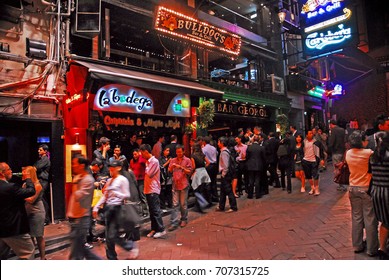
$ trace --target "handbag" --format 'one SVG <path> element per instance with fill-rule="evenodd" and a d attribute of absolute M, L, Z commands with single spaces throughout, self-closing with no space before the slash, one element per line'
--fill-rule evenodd
<path fill-rule="evenodd" d="M 102 190 L 98 189 L 94 189 L 92 202 L 91 206 L 94 207 L 96 205 L 103 195 L 102 192 Z"/>
<path fill-rule="evenodd" d="M 140 217 L 138 211 L 138 203 L 126 201 L 121 205 L 120 205 L 118 221 L 119 227 L 125 231 L 126 232 L 130 232 L 140 224 Z"/>
<path fill-rule="evenodd" d="M 338 162 L 340 163 L 335 164 L 335 173 L 334 182 L 341 185 L 349 185 L 349 179 L 350 173 L 349 168 L 347 162 L 343 160 L 344 161 Z"/>

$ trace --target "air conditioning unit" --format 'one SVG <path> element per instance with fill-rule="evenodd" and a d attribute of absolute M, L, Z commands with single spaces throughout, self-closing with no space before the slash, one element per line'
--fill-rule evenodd
<path fill-rule="evenodd" d="M 271 74 L 272 90 L 273 93 L 282 94 L 286 93 L 285 92 L 284 82 L 283 78 L 275 76 L 274 74 Z"/>

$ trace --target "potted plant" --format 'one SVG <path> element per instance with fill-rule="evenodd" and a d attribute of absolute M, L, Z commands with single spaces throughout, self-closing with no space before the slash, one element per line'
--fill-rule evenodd
<path fill-rule="evenodd" d="M 196 126 L 192 123 L 188 123 L 185 125 L 184 132 L 185 134 L 189 135 L 193 134 L 193 132 L 196 128 Z"/>
<path fill-rule="evenodd" d="M 289 122 L 288 117 L 284 114 L 279 114 L 281 115 L 277 115 L 276 120 L 276 124 L 279 124 L 280 128 L 280 132 L 283 137 L 288 130 L 289 126 Z"/>
<path fill-rule="evenodd" d="M 199 128 L 204 129 L 208 128 L 209 126 L 213 124 L 213 122 L 215 114 L 214 104 L 212 101 L 208 100 L 206 100 L 201 103 L 198 109 L 198 114 L 199 120 L 198 124 Z"/>

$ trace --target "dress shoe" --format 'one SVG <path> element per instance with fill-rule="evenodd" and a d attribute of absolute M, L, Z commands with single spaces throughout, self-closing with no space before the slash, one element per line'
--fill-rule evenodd
<path fill-rule="evenodd" d="M 383 251 L 379 249 L 377 252 L 377 257 L 378 255 L 379 260 L 389 260 L 389 255 Z"/>
<path fill-rule="evenodd" d="M 178 225 L 171 225 L 170 227 L 169 225 L 168 231 L 173 231 L 177 229 L 178 227 Z"/>

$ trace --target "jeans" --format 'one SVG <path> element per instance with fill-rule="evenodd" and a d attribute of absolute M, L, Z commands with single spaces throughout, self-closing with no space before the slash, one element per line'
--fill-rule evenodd
<path fill-rule="evenodd" d="M 351 206 L 352 218 L 352 243 L 355 250 L 363 249 L 363 233 L 364 227 L 366 232 L 366 236 L 367 254 L 376 254 L 379 246 L 378 237 L 378 222 L 375 216 L 372 200 L 370 196 L 366 193 L 367 187 L 362 188 L 360 187 L 350 186 L 349 191 L 349 197 Z"/>
<path fill-rule="evenodd" d="M 90 226 L 90 222 L 91 218 L 90 216 L 86 216 L 79 218 L 69 218 L 69 222 L 71 227 L 70 237 L 71 241 L 69 260 L 81 260 L 85 259 L 90 260 L 101 260 L 102 258 L 95 254 L 89 249 L 85 248 L 86 237 Z"/>
<path fill-rule="evenodd" d="M 161 232 L 165 230 L 165 228 L 163 224 L 161 211 L 160 206 L 160 204 L 159 195 L 155 193 L 150 193 L 152 194 L 146 194 L 146 197 L 149 209 L 150 215 L 151 226 L 151 230 L 153 230 L 157 232 Z"/>
<path fill-rule="evenodd" d="M 141 201 L 142 209 L 143 214 L 147 214 L 147 202 L 146 197 L 144 193 L 144 180 L 137 180 L 137 185 L 140 201 Z"/>
<path fill-rule="evenodd" d="M 115 244 L 117 244 L 127 251 L 131 250 L 133 248 L 134 244 L 132 240 L 128 240 L 119 237 L 119 226 L 118 219 L 119 215 L 120 205 L 105 205 L 105 220 L 106 226 L 105 230 L 106 238 L 106 253 L 107 259 L 112 260 L 117 260 L 117 254 L 115 248 Z"/>
<path fill-rule="evenodd" d="M 189 187 L 184 188 L 186 189 L 181 190 L 177 190 L 173 188 L 173 210 L 172 210 L 170 219 L 171 225 L 177 226 L 178 224 L 178 211 L 180 211 L 181 215 L 181 221 L 185 221 L 186 222 L 188 218 L 188 208 L 187 204 Z"/>

